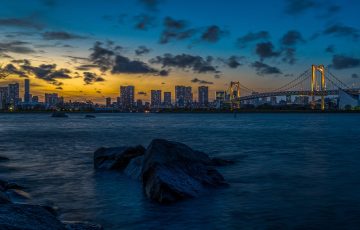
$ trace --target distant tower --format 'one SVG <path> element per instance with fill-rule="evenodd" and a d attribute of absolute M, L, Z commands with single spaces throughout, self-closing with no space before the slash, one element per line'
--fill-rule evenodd
<path fill-rule="evenodd" d="M 198 88 L 198 101 L 200 105 L 200 106 L 204 107 L 208 105 L 209 97 L 208 91 L 208 87 L 206 86 L 201 86 L 199 87 Z"/>
<path fill-rule="evenodd" d="M 29 103 L 30 101 L 30 81 L 29 79 L 25 79 L 24 82 L 24 101 L 25 103 Z"/>
<path fill-rule="evenodd" d="M 151 107 L 154 108 L 159 108 L 161 104 L 162 99 L 161 96 L 161 92 L 162 94 L 161 90 L 151 90 Z"/>

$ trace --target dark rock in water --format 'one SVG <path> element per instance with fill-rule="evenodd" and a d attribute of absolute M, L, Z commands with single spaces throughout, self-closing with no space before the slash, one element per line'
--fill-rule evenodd
<path fill-rule="evenodd" d="M 64 221 L 63 224 L 64 224 L 66 229 L 69 230 L 103 230 L 103 227 L 101 225 L 85 222 L 80 222 Z"/>
<path fill-rule="evenodd" d="M 96 118 L 96 116 L 92 115 L 85 115 L 85 118 Z"/>
<path fill-rule="evenodd" d="M 185 198 L 196 197 L 200 195 L 206 188 L 227 185 L 222 175 L 214 168 L 210 164 L 210 158 L 204 153 L 192 150 L 192 149 L 184 144 L 160 139 L 154 139 L 151 143 L 146 151 L 143 161 L 142 178 L 143 187 L 146 195 L 151 199 L 160 203 L 171 203 Z"/>
<path fill-rule="evenodd" d="M 9 182 L 5 185 L 5 189 L 13 189 L 22 190 L 26 188 L 22 186 L 17 184 L 18 183 L 13 182 Z"/>
<path fill-rule="evenodd" d="M 52 115 L 52 117 L 61 118 L 67 118 L 68 116 L 66 113 L 62 112 L 54 112 Z"/>
<path fill-rule="evenodd" d="M 10 159 L 8 157 L 2 156 L 0 154 L 0 162 L 5 161 L 9 161 Z"/>
<path fill-rule="evenodd" d="M 6 189 L 6 194 L 9 196 L 10 200 L 16 203 L 18 202 L 21 203 L 27 203 L 27 201 L 31 199 L 31 198 L 30 194 L 24 191 L 16 189 L 8 189 L 7 191 Z"/>
<path fill-rule="evenodd" d="M 126 147 L 104 148 L 100 148 L 94 152 L 94 168 L 97 169 L 120 170 L 124 170 L 127 166 L 130 163 L 131 159 L 141 156 L 145 153 L 145 149 L 143 146 L 139 145 L 134 147 L 130 147 L 124 146 Z"/>
<path fill-rule="evenodd" d="M 13 204 L 2 204 L 0 207 L 0 229 L 11 229 L 18 230 L 22 229 L 31 230 L 66 230 L 65 226 L 60 221 L 56 219 L 56 217 L 43 208 L 39 206 L 35 205 Z"/>
<path fill-rule="evenodd" d="M 11 203 L 9 196 L 4 192 L 2 191 L 0 191 L 0 205 L 3 204 Z"/>
<path fill-rule="evenodd" d="M 139 156 L 138 157 L 131 159 L 131 160 L 127 167 L 125 168 L 124 173 L 128 176 L 133 179 L 140 180 L 141 180 L 142 164 L 144 156 Z"/>
<path fill-rule="evenodd" d="M 225 166 L 235 164 L 235 161 L 227 159 L 224 159 L 215 157 L 211 159 L 211 165 L 216 166 Z"/>

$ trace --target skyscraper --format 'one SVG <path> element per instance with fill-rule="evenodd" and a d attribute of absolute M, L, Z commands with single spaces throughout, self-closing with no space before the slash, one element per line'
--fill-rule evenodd
<path fill-rule="evenodd" d="M 200 106 L 204 107 L 208 105 L 209 98 L 208 97 L 208 87 L 206 86 L 201 86 L 199 87 L 198 88 L 198 101 L 200 105 Z"/>
<path fill-rule="evenodd" d="M 121 107 L 124 109 L 129 110 L 127 109 L 132 109 L 134 102 L 134 98 L 135 87 L 133 86 L 120 86 L 120 99 Z"/>
<path fill-rule="evenodd" d="M 14 106 L 16 106 L 18 104 L 19 100 L 19 84 L 17 83 L 13 83 L 15 84 L 9 84 L 8 89 L 8 99 L 10 104 Z"/>
<path fill-rule="evenodd" d="M 111 107 L 111 99 L 112 98 L 108 97 L 106 99 L 106 107 L 109 107 L 107 108 Z"/>
<path fill-rule="evenodd" d="M 161 90 L 151 90 L 151 107 L 154 108 L 159 108 L 161 104 L 161 92 L 162 94 Z"/>
<path fill-rule="evenodd" d="M 175 102 L 177 107 L 183 107 L 191 105 L 193 100 L 191 99 L 193 98 L 192 89 L 191 87 L 181 86 L 175 86 Z"/>
<path fill-rule="evenodd" d="M 51 107 L 56 106 L 59 102 L 59 98 L 57 93 L 45 93 L 45 103 L 47 107 Z"/>
<path fill-rule="evenodd" d="M 164 92 L 164 105 L 167 106 L 171 106 L 171 92 Z"/>
<path fill-rule="evenodd" d="M 24 82 L 24 101 L 25 103 L 29 103 L 30 101 L 30 81 L 29 79 L 25 79 Z"/>
<path fill-rule="evenodd" d="M 0 110 L 2 110 L 6 109 L 6 105 L 8 101 L 8 87 L 0 87 Z"/>

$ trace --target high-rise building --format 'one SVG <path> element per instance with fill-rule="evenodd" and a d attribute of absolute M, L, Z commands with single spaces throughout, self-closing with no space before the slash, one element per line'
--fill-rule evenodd
<path fill-rule="evenodd" d="M 191 87 L 181 86 L 175 86 L 175 98 L 176 106 L 179 107 L 183 107 L 188 106 L 192 104 L 193 100 L 192 88 Z"/>
<path fill-rule="evenodd" d="M 154 108 L 159 108 L 161 104 L 161 92 L 162 94 L 161 90 L 151 90 L 151 107 Z"/>
<path fill-rule="evenodd" d="M 206 86 L 202 86 L 198 87 L 198 99 L 199 105 L 203 107 L 208 106 L 209 99 L 208 94 L 208 87 Z"/>
<path fill-rule="evenodd" d="M 121 107 L 124 109 L 132 109 L 134 103 L 135 93 L 135 87 L 133 86 L 120 86 L 120 99 Z"/>
<path fill-rule="evenodd" d="M 111 99 L 112 98 L 108 97 L 106 99 L 106 107 L 109 107 L 107 108 L 111 107 Z"/>
<path fill-rule="evenodd" d="M 38 103 L 39 101 L 39 97 L 37 96 L 32 96 L 31 102 L 34 103 Z"/>
<path fill-rule="evenodd" d="M 167 106 L 171 106 L 172 103 L 171 98 L 171 92 L 164 92 L 164 105 Z"/>
<path fill-rule="evenodd" d="M 276 105 L 277 103 L 277 97 L 276 96 L 272 96 L 270 99 L 271 106 L 272 105 Z"/>
<path fill-rule="evenodd" d="M 11 105 L 16 106 L 18 104 L 19 100 L 19 84 L 17 83 L 13 83 L 15 84 L 9 84 L 8 89 L 8 100 Z"/>
<path fill-rule="evenodd" d="M 8 87 L 0 87 L 0 110 L 2 110 L 6 109 L 6 105 L 8 101 Z"/>
<path fill-rule="evenodd" d="M 59 98 L 57 93 L 45 93 L 45 102 L 46 106 L 50 107 L 55 106 L 59 103 Z"/>
<path fill-rule="evenodd" d="M 31 98 L 30 95 L 30 81 L 29 79 L 25 79 L 24 82 L 24 102 L 26 103 L 30 103 Z"/>

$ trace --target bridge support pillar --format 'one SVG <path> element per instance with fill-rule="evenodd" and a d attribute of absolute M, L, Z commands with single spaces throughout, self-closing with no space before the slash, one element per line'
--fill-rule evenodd
<path fill-rule="evenodd" d="M 316 82 L 317 78 L 316 75 L 317 71 L 319 71 L 321 75 L 321 85 L 320 89 L 322 93 L 321 98 L 321 110 L 325 110 L 325 93 L 326 89 L 325 78 L 325 69 L 323 65 L 317 65 L 319 66 L 313 65 L 312 66 L 312 72 L 311 83 L 311 87 L 312 99 L 313 103 L 315 103 L 315 99 L 314 92 L 317 91 L 316 86 Z"/>

